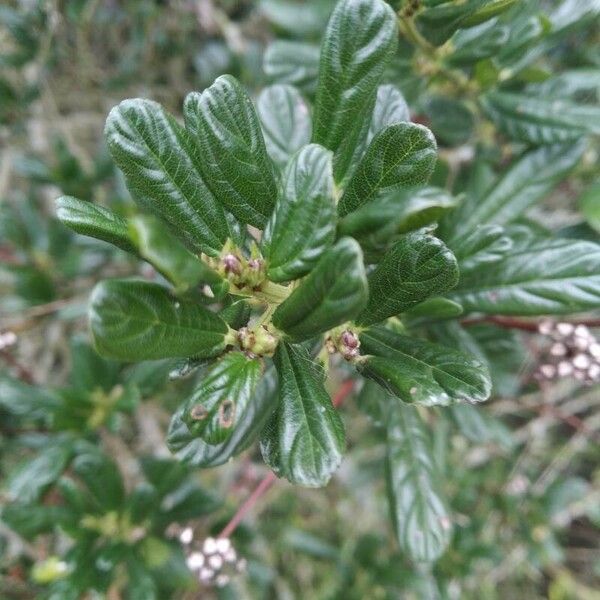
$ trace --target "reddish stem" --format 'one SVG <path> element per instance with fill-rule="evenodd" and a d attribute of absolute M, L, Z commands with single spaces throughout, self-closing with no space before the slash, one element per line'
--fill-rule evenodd
<path fill-rule="evenodd" d="M 257 502 L 271 487 L 276 482 L 277 478 L 273 472 L 269 472 L 259 483 L 249 496 L 240 506 L 231 519 L 219 534 L 218 537 L 227 538 L 231 536 L 237 527 L 247 514 Z M 354 381 L 350 379 L 342 383 L 335 394 L 332 400 L 334 407 L 339 407 L 352 391 L 354 386 Z"/>
<path fill-rule="evenodd" d="M 516 329 L 529 332 L 538 332 L 539 322 L 500 316 L 488 316 L 484 317 L 461 320 L 462 325 L 467 326 L 485 323 L 491 323 L 504 328 L 512 329 Z M 600 319 L 582 319 L 580 320 L 568 321 L 574 325 L 584 325 L 590 327 L 600 327 Z"/>
<path fill-rule="evenodd" d="M 32 373 L 28 369 L 21 365 L 9 351 L 5 350 L 0 350 L 0 355 L 8 365 L 12 367 L 16 371 L 17 375 L 20 379 L 26 383 L 30 384 L 34 384 L 35 380 Z"/>

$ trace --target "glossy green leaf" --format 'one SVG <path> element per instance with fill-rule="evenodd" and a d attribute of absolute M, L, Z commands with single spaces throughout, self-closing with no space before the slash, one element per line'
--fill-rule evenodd
<path fill-rule="evenodd" d="M 173 297 L 168 289 L 158 284 L 135 280 L 108 280 L 98 284 L 93 290 L 90 302 L 90 324 L 96 348 L 103 355 L 124 360 L 142 360 L 173 357 L 190 357 L 206 358 L 217 356 L 225 350 L 227 343 L 228 326 L 220 317 L 196 303 Z"/>
<path fill-rule="evenodd" d="M 580 242 L 567 239 L 537 241 L 525 248 L 514 248 L 494 263 L 481 265 L 462 275 L 458 285 L 447 297 L 463 305 L 466 313 L 477 312 L 492 314 L 521 315 L 566 314 L 600 308 L 600 245 L 588 242 Z"/>
<path fill-rule="evenodd" d="M 202 155 L 200 166 L 205 181 L 219 202 L 241 221 L 262 228 L 271 214 L 277 195 L 277 189 L 272 166 L 266 150 L 258 117 L 248 94 L 234 77 L 224 74 L 202 93 L 192 92 L 185 98 L 184 113 L 186 127 L 195 137 Z"/>
<path fill-rule="evenodd" d="M 390 510 L 400 548 L 411 560 L 418 562 L 434 562 L 444 553 L 450 542 L 452 523 L 440 485 L 440 475 L 435 461 L 428 429 L 415 408 L 392 402 L 387 404 L 386 417 L 386 462 L 387 488 Z"/>
<path fill-rule="evenodd" d="M 387 127 L 399 122 L 406 122 L 410 121 L 410 115 L 409 108 L 400 90 L 393 85 L 389 84 L 385 84 L 378 87 L 375 103 L 367 136 L 366 143 L 369 144 L 375 135 Z"/>
<path fill-rule="evenodd" d="M 224 243 L 231 235 L 224 212 L 206 186 L 199 172 L 199 164 L 203 161 L 188 134 L 159 104 L 148 100 L 133 99 L 124 101 L 111 110 L 107 119 L 105 131 L 108 146 L 115 162 L 124 173 L 127 185 L 136 202 L 168 223 L 174 232 L 192 251 L 218 255 Z"/>
<path fill-rule="evenodd" d="M 331 152 L 316 144 L 311 144 L 306 146 L 295 155 L 288 165 L 282 177 L 282 189 L 273 214 L 265 229 L 261 244 L 263 255 L 268 261 L 267 275 L 272 281 L 281 282 L 299 278 L 311 270 L 326 249 L 331 245 L 335 238 L 336 214 Z"/>
<path fill-rule="evenodd" d="M 312 487 L 325 486 L 340 463 L 345 443 L 343 424 L 324 386 L 324 376 L 303 347 L 282 343 L 278 347 L 274 360 L 279 377 L 279 397 L 277 407 L 262 436 L 261 447 L 264 460 L 279 477 L 284 477 L 294 484 Z"/>
<path fill-rule="evenodd" d="M 157 219 L 146 215 L 138 215 L 130 220 L 129 226 L 130 236 L 134 243 L 140 256 L 151 264 L 176 287 L 178 292 L 182 292 L 202 282 L 217 284 L 222 281 L 220 277 L 198 258 L 191 253 L 167 230 L 163 226 Z"/>
<path fill-rule="evenodd" d="M 422 185 L 426 183 L 433 170 L 437 156 L 435 138 L 425 126 L 409 123 L 396 123 L 380 131 L 373 139 L 351 178 L 338 206 L 339 213 L 342 217 L 375 200 L 379 194 L 390 192 L 397 188 Z"/>
<path fill-rule="evenodd" d="M 404 336 L 378 326 L 360 333 L 361 353 L 365 358 L 357 363 L 357 367 L 364 376 L 374 380 L 391 393 L 407 403 L 421 404 L 426 406 L 447 405 L 458 402 L 481 402 L 489 397 L 491 389 L 490 377 L 486 367 L 482 362 L 467 354 L 439 345 L 411 337 Z"/>
<path fill-rule="evenodd" d="M 336 182 L 341 182 L 350 168 L 356 148 L 367 133 L 364 126 L 370 116 L 375 100 L 376 90 L 386 67 L 396 49 L 397 35 L 396 18 L 390 6 L 381 0 L 342 0 L 336 6 L 329 21 L 322 45 L 314 118 L 313 141 L 325 146 L 334 152 L 334 174 Z"/>
<path fill-rule="evenodd" d="M 261 362 L 257 359 L 250 359 L 240 352 L 231 352 L 220 359 L 202 379 L 186 402 L 183 414 L 183 419 L 191 433 L 210 444 L 221 444 L 231 436 L 244 412 L 262 372 Z"/>
<path fill-rule="evenodd" d="M 262 126 L 267 152 L 271 158 L 279 168 L 283 168 L 294 154 L 310 141 L 312 127 L 310 113 L 307 105 L 297 89 L 289 85 L 278 84 L 267 87 L 260 94 L 257 101 L 257 110 Z"/>
<path fill-rule="evenodd" d="M 56 200 L 56 214 L 58 219 L 69 228 L 82 235 L 93 237 L 112 244 L 128 252 L 136 253 L 135 247 L 130 239 L 126 220 L 105 207 L 68 196 L 62 196 Z"/>
<path fill-rule="evenodd" d="M 274 40 L 265 50 L 263 68 L 270 80 L 283 84 L 291 84 L 307 92 L 312 92 L 316 89 L 318 75 L 320 50 L 318 45 L 285 40 Z"/>
<path fill-rule="evenodd" d="M 452 289 L 458 281 L 458 265 L 452 252 L 438 239 L 430 235 L 419 232 L 415 232 L 402 236 L 385 255 L 382 261 L 368 277 L 369 291 L 369 302 L 357 319 L 358 324 L 369 325 L 406 311 L 429 297 Z"/>
<path fill-rule="evenodd" d="M 218 445 L 210 445 L 200 438 L 191 433 L 183 419 L 184 407 L 183 406 L 173 415 L 167 437 L 167 443 L 171 451 L 178 459 L 191 466 L 207 468 L 217 466 L 226 462 L 246 449 L 256 440 L 275 408 L 277 401 L 277 379 L 274 367 L 269 367 L 255 388 L 251 399 L 240 413 L 234 430 L 228 440 Z"/>
<path fill-rule="evenodd" d="M 585 145 L 578 143 L 566 145 L 553 145 L 529 151 L 517 159 L 497 182 L 481 196 L 471 195 L 449 217 L 449 223 L 444 223 L 444 232 L 450 230 L 449 235 L 442 236 L 449 241 L 459 240 L 481 225 L 498 224 L 503 225 L 515 220 L 519 217 L 530 207 L 550 192 L 571 171 L 581 158 Z"/>
<path fill-rule="evenodd" d="M 481 98 L 483 110 L 499 129 L 514 139 L 535 144 L 549 144 L 577 140 L 587 134 L 600 134 L 600 106 L 583 104 L 560 98 L 551 98 L 504 92 L 492 92 Z"/>
<path fill-rule="evenodd" d="M 365 307 L 368 297 L 367 281 L 360 248 L 357 242 L 349 238 L 343 238 L 324 254 L 313 270 L 291 294 L 275 311 L 273 317 L 273 325 L 292 339 L 298 341 L 310 338 L 354 318 Z"/>
<path fill-rule="evenodd" d="M 456 318 L 464 312 L 461 305 L 453 301 L 443 297 L 433 297 L 419 303 L 404 313 L 403 321 L 406 319 L 412 328 L 425 322 Z"/>
<path fill-rule="evenodd" d="M 382 196 L 365 205 L 341 219 L 338 225 L 339 234 L 355 237 L 365 249 L 387 248 L 387 243 L 394 235 L 404 233 L 427 226 L 437 221 L 447 212 L 456 207 L 457 202 L 448 192 L 439 188 L 427 187 L 402 190 L 396 190 Z"/>

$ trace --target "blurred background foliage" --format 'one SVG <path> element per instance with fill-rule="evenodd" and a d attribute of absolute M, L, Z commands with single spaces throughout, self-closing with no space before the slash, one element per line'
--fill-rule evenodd
<path fill-rule="evenodd" d="M 222 589 L 198 589 L 187 570 L 173 524 L 193 523 L 198 539 L 217 533 L 265 472 L 254 448 L 219 470 L 191 471 L 173 460 L 164 443 L 169 417 L 194 379 L 169 379 L 178 363 L 166 360 L 132 367 L 99 358 L 87 343 L 86 298 L 95 280 L 117 275 L 155 276 L 152 268 L 103 243 L 71 234 L 53 216 L 52 199 L 66 193 L 132 216 L 136 210 L 102 143 L 102 129 L 108 109 L 125 97 L 153 97 L 176 114 L 189 90 L 202 90 L 224 71 L 236 75 L 254 94 L 270 81 L 292 83 L 310 98 L 315 88 L 320 39 L 333 1 L 295 2 L 291 0 L 9 0 L 0 6 L 0 500 L 0 597 L 10 599 L 47 598 L 293 598 L 338 599 L 437 598 L 600 599 L 600 396 L 597 390 L 566 379 L 540 387 L 531 380 L 544 344 L 537 336 L 481 324 L 471 331 L 493 366 L 495 397 L 485 406 L 426 411 L 455 526 L 451 547 L 435 566 L 411 564 L 400 552 L 389 530 L 382 472 L 382 434 L 369 407 L 368 387 L 344 403 L 350 450 L 333 482 L 323 490 L 305 490 L 279 481 L 232 537 L 238 552 L 248 560 L 247 572 Z M 600 99 L 600 9 L 596 1 L 522 1 L 489 22 L 456 32 L 450 19 L 419 21 L 421 39 L 403 39 L 389 79 L 402 89 L 414 121 L 429 125 L 439 141 L 440 158 L 433 182 L 458 194 L 467 186 L 465 166 L 479 159 L 484 177 L 503 169 L 520 147 L 507 141 L 501 117 L 476 101 L 484 91 L 531 91 L 548 98 L 570 98 L 582 105 L 597 105 Z M 580 165 L 531 215 L 530 222 L 572 237 L 598 239 L 600 226 L 597 141 L 588 148 Z M 447 40 L 448 55 L 433 62 L 426 45 Z M 345 376 L 342 365 L 332 380 L 332 391 Z M 521 342 L 516 352 L 502 337 Z M 404 10 L 410 2 L 393 2 L 394 8 Z"/>

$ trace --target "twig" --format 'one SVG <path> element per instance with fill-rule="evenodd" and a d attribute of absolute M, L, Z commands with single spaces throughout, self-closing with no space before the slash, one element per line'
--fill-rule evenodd
<path fill-rule="evenodd" d="M 504 328 L 511 329 L 516 329 L 531 332 L 538 332 L 539 322 L 535 321 L 499 316 L 487 316 L 461 320 L 462 326 L 470 326 L 483 323 L 491 323 Z M 568 322 L 574 325 L 584 325 L 588 327 L 600 327 L 600 319 L 579 319 Z"/>
<path fill-rule="evenodd" d="M 35 384 L 35 379 L 32 373 L 27 368 L 20 364 L 16 358 L 7 350 L 2 349 L 4 350 L 0 350 L 0 355 L 5 362 L 16 371 L 18 378 L 25 382 L 29 384 Z"/>
<path fill-rule="evenodd" d="M 271 487 L 276 482 L 277 477 L 271 470 L 259 483 L 249 496 L 240 506 L 236 512 L 227 524 L 219 534 L 218 537 L 227 538 L 231 536 L 240 523 L 257 502 Z M 343 382 L 338 389 L 332 400 L 334 407 L 338 408 L 352 391 L 354 386 L 354 381 L 350 379 Z"/>

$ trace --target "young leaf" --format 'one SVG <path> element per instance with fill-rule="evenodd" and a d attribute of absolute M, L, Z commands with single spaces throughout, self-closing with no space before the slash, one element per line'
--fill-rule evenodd
<path fill-rule="evenodd" d="M 426 406 L 447 405 L 458 402 L 483 402 L 490 396 L 491 386 L 489 374 L 484 364 L 480 361 L 464 353 L 419 339 L 401 335 L 380 327 L 366 330 L 360 334 L 362 360 L 357 363 L 357 367 L 364 376 L 374 380 L 388 391 L 407 403 L 421 404 Z"/>
<path fill-rule="evenodd" d="M 269 79 L 278 83 L 293 85 L 312 94 L 315 90 L 318 76 L 320 51 L 318 45 L 286 40 L 274 40 L 267 48 L 264 55 L 264 70 Z"/>
<path fill-rule="evenodd" d="M 367 132 L 364 125 L 369 119 L 375 99 L 376 90 L 386 67 L 396 49 L 398 35 L 395 15 L 390 6 L 381 0 L 342 0 L 336 6 L 330 18 L 322 45 L 314 116 L 313 141 L 334 151 L 334 174 L 336 182 L 341 182 L 349 169 L 357 147 Z"/>
<path fill-rule="evenodd" d="M 176 287 L 178 292 L 183 292 L 202 281 L 213 284 L 218 284 L 223 281 L 216 272 L 212 271 L 209 267 L 180 244 L 178 240 L 167 231 L 158 220 L 147 215 L 138 215 L 129 222 L 130 236 L 136 246 L 140 256 L 151 264 L 167 279 Z"/>
<path fill-rule="evenodd" d="M 331 152 L 316 144 L 310 144 L 298 152 L 289 163 L 282 177 L 282 189 L 274 212 L 264 232 L 262 243 L 263 254 L 268 262 L 267 276 L 273 281 L 282 282 L 298 278 L 309 272 L 323 253 L 333 243 L 335 236 L 336 214 L 331 158 Z"/>
<path fill-rule="evenodd" d="M 545 146 L 526 153 L 517 159 L 493 187 L 481 196 L 472 195 L 449 216 L 449 223 L 444 223 L 443 232 L 450 230 L 450 235 L 443 235 L 449 241 L 458 240 L 481 225 L 497 224 L 504 225 L 519 218 L 525 211 L 551 191 L 573 168 L 582 156 L 585 146 L 581 143 L 574 144 Z"/>
<path fill-rule="evenodd" d="M 184 105 L 184 115 L 186 127 L 195 136 L 202 154 L 201 168 L 204 179 L 216 198 L 235 216 L 242 222 L 262 228 L 271 214 L 277 195 L 277 189 L 272 166 L 266 150 L 259 121 L 249 96 L 233 76 L 223 75 L 201 94 L 196 92 L 187 95 Z"/>
<path fill-rule="evenodd" d="M 283 343 L 278 346 L 274 359 L 280 382 L 278 405 L 264 432 L 261 441 L 261 450 L 265 460 L 278 476 L 287 478 L 291 483 L 311 487 L 323 487 L 340 464 L 345 443 L 343 424 L 324 386 L 323 377 L 307 351 L 302 347 Z"/>
<path fill-rule="evenodd" d="M 56 215 L 61 222 L 77 233 L 105 241 L 131 253 L 136 253 L 136 249 L 129 236 L 127 221 L 105 207 L 68 196 L 62 196 L 56 200 Z"/>
<path fill-rule="evenodd" d="M 385 255 L 382 261 L 368 277 L 369 291 L 369 302 L 357 319 L 360 325 L 370 325 L 405 311 L 430 297 L 452 289 L 458 281 L 458 265 L 452 252 L 438 239 L 430 235 L 418 232 L 414 232 L 401 237 Z"/>
<path fill-rule="evenodd" d="M 366 140 L 368 145 L 375 135 L 387 127 L 396 123 L 410 121 L 410 114 L 408 106 L 400 90 L 390 84 L 386 84 L 378 86 L 376 99 Z"/>
<path fill-rule="evenodd" d="M 252 396 L 255 387 L 261 375 L 262 367 L 260 360 L 247 358 L 242 352 L 232 352 L 220 359 L 201 381 L 185 404 L 183 419 L 191 433 L 211 444 L 220 444 L 228 440 L 237 426 L 239 420 Z"/>
<path fill-rule="evenodd" d="M 561 239 L 538 241 L 525 248 L 515 248 L 509 251 L 499 260 L 493 263 L 479 265 L 462 275 L 457 288 L 448 294 L 449 298 L 462 304 L 466 313 L 474 312 L 513 315 L 567 314 L 600 308 L 600 272 L 598 266 L 600 259 L 600 245 L 588 242 Z"/>
<path fill-rule="evenodd" d="M 247 448 L 256 440 L 275 408 L 277 401 L 277 379 L 274 367 L 270 366 L 258 383 L 250 400 L 240 413 L 234 430 L 229 438 L 223 443 L 216 445 L 211 445 L 192 434 L 183 419 L 184 405 L 173 415 L 167 437 L 167 443 L 171 451 L 178 459 L 191 466 L 206 468 L 221 465 Z"/>
<path fill-rule="evenodd" d="M 352 176 L 338 206 L 338 212 L 342 217 L 373 201 L 378 195 L 398 188 L 422 185 L 426 183 L 433 170 L 437 156 L 435 138 L 425 126 L 409 123 L 396 123 L 380 131 L 372 140 L 365 154 Z"/>
<path fill-rule="evenodd" d="M 153 283 L 134 280 L 108 280 L 97 284 L 92 293 L 89 312 L 91 329 L 96 348 L 104 356 L 131 361 L 175 357 L 188 357 L 207 358 L 217 356 L 225 350 L 227 343 L 228 326 L 219 316 L 196 303 L 174 298 L 166 287 Z"/>
<path fill-rule="evenodd" d="M 123 172 L 129 189 L 136 202 L 168 223 L 179 238 L 194 252 L 204 252 L 210 255 L 218 255 L 225 241 L 231 236 L 223 210 L 207 188 L 198 170 L 201 159 L 188 134 L 159 104 L 148 100 L 134 99 L 124 101 L 111 110 L 107 119 L 105 131 L 108 146 L 115 162 Z"/>
<path fill-rule="evenodd" d="M 432 562 L 438 559 L 445 551 L 450 541 L 451 529 L 451 521 L 441 489 L 440 478 L 434 457 L 428 430 L 415 408 L 388 401 L 386 405 L 386 468 L 388 497 L 392 519 L 401 550 L 412 560 L 418 562 Z"/>
<path fill-rule="evenodd" d="M 282 331 L 295 341 L 305 340 L 354 318 L 366 305 L 368 297 L 367 281 L 359 244 L 350 238 L 342 238 L 337 244 L 325 253 L 312 271 L 282 304 L 278 306 L 273 316 L 273 323 L 276 328 Z"/>
<path fill-rule="evenodd" d="M 353 237 L 359 241 L 363 247 L 373 248 L 386 247 L 386 243 L 396 234 L 404 233 L 421 228 L 436 222 L 447 212 L 456 207 L 456 200 L 446 191 L 440 188 L 429 187 L 395 190 L 384 195 L 363 206 L 357 210 L 343 217 L 338 224 L 338 230 L 340 234 Z"/>
<path fill-rule="evenodd" d="M 563 99 L 494 91 L 482 97 L 480 101 L 484 111 L 499 129 L 514 139 L 535 144 L 549 144 L 577 140 L 587 134 L 600 134 L 600 106 L 587 105 Z"/>
<path fill-rule="evenodd" d="M 257 110 L 261 123 L 268 154 L 279 168 L 283 168 L 294 154 L 310 141 L 312 125 L 309 110 L 304 100 L 295 87 L 279 84 L 267 87 L 260 94 L 257 101 Z"/>

